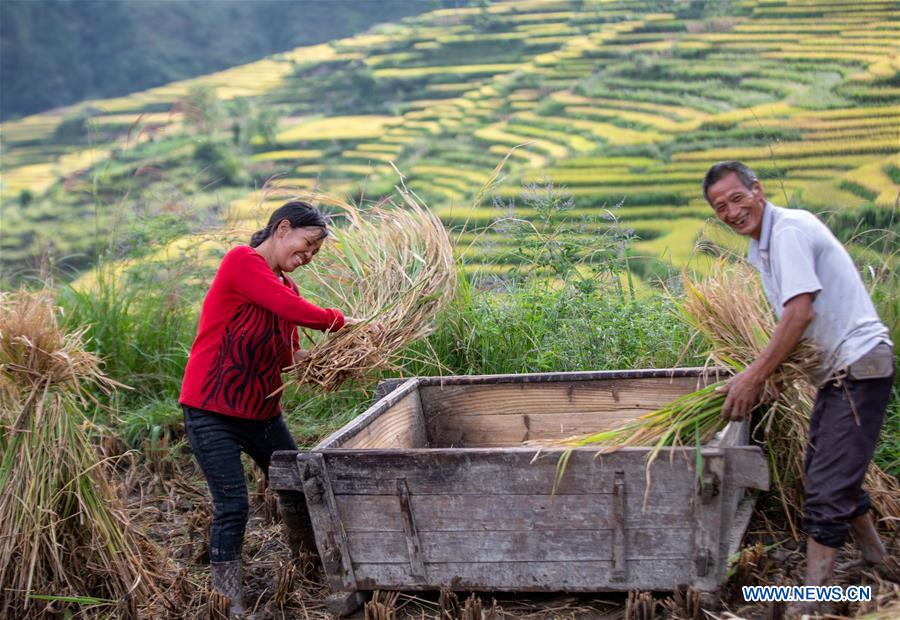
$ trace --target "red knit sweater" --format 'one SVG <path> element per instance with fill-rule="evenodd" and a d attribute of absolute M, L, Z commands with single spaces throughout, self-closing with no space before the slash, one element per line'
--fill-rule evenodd
<path fill-rule="evenodd" d="M 279 395 L 269 396 L 282 386 L 281 369 L 291 364 L 293 351 L 300 348 L 296 325 L 322 330 L 338 330 L 344 325 L 344 317 L 338 310 L 321 308 L 301 298 L 296 285 L 285 275 L 282 283 L 260 254 L 248 246 L 239 246 L 228 252 L 223 259 L 202 305 L 197 336 L 191 349 L 182 385 L 179 403 L 200 409 L 243 418 L 263 420 L 275 417 L 281 412 Z"/>

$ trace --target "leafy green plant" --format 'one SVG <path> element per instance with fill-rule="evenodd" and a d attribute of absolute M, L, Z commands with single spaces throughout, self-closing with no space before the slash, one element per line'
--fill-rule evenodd
<path fill-rule="evenodd" d="M 95 280 L 89 284 L 63 286 L 60 291 L 60 304 L 65 309 L 67 326 L 87 326 L 87 346 L 105 361 L 105 373 L 134 389 L 118 394 L 118 406 L 131 406 L 152 398 L 176 394 L 179 390 L 189 347 L 194 337 L 203 284 L 193 279 L 205 273 L 202 266 L 191 260 L 190 255 L 159 263 L 146 261 L 130 267 L 119 264 L 101 263 L 94 272 Z"/>
<path fill-rule="evenodd" d="M 136 408 L 131 408 L 121 416 L 119 424 L 120 433 L 128 445 L 139 449 L 147 441 L 150 448 L 155 450 L 164 443 L 180 439 L 184 433 L 183 414 L 180 406 L 175 398 L 152 398 Z"/>
<path fill-rule="evenodd" d="M 241 160 L 232 145 L 222 140 L 210 138 L 199 143 L 194 150 L 194 159 L 208 171 L 208 176 L 212 177 L 213 184 L 242 185 L 247 179 Z"/>
<path fill-rule="evenodd" d="M 586 293 L 611 285 L 622 296 L 620 276 L 627 278 L 629 299 L 634 299 L 634 290 L 629 271 L 627 249 L 634 236 L 633 231 L 620 225 L 614 211 L 621 205 L 606 209 L 600 208 L 595 215 L 574 218 L 568 214 L 576 206 L 573 197 L 559 191 L 550 183 L 542 187 L 535 185 L 527 187 L 522 195 L 523 206 L 532 214 L 528 217 L 517 217 L 514 202 L 495 201 L 495 207 L 506 213 L 493 224 L 496 229 L 511 236 L 513 240 L 512 253 L 517 257 L 509 277 L 522 281 L 532 277 L 549 278 L 565 282 Z M 588 242 L 583 241 L 585 233 L 590 233 Z"/>

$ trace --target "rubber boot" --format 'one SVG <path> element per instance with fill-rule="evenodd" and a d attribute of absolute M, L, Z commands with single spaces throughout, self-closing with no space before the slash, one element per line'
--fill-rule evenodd
<path fill-rule="evenodd" d="M 874 564 L 883 562 L 886 555 L 886 552 L 879 536 L 870 512 L 850 520 L 850 527 L 853 540 L 862 552 L 863 558 L 866 562 Z"/>
<path fill-rule="evenodd" d="M 210 571 L 213 588 L 221 594 L 228 597 L 231 601 L 229 611 L 232 616 L 240 617 L 244 614 L 243 597 L 242 569 L 240 560 L 224 562 L 210 562 Z"/>
<path fill-rule="evenodd" d="M 807 564 L 805 585 L 812 586 L 819 586 L 826 585 L 831 579 L 838 550 L 818 543 L 813 538 L 807 538 Z M 822 602 L 793 602 L 787 606 L 787 614 L 789 618 L 796 618 L 817 613 L 826 613 Z"/>
<path fill-rule="evenodd" d="M 871 513 L 869 512 L 850 520 L 850 527 L 853 540 L 862 552 L 863 558 L 862 567 L 866 568 L 871 567 L 883 578 L 900 583 L 900 567 L 895 559 L 888 555 L 883 545 L 874 523 Z"/>

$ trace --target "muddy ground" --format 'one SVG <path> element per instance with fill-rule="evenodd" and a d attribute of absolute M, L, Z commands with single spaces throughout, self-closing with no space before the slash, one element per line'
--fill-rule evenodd
<path fill-rule="evenodd" d="M 408 618 L 458 620 L 541 619 L 577 619 L 722 618 L 775 619 L 785 616 L 781 604 L 745 604 L 740 596 L 741 585 L 802 583 L 803 551 L 786 532 L 771 531 L 772 521 L 755 515 L 745 539 L 745 550 L 723 591 L 717 609 L 701 609 L 694 592 L 573 595 L 569 594 L 521 595 L 510 593 L 381 593 L 350 617 L 377 620 Z M 165 456 L 127 464 L 118 469 L 130 512 L 137 526 L 169 556 L 166 597 L 144 614 L 154 618 L 210 618 L 219 616 L 221 602 L 210 596 L 207 546 L 211 506 L 203 478 L 183 444 Z M 320 569 L 312 562 L 293 562 L 282 539 L 274 495 L 265 489 L 259 471 L 248 465 L 248 484 L 251 494 L 251 516 L 244 547 L 245 604 L 257 619 L 333 619 L 324 604 L 329 592 Z M 839 585 L 873 585 L 873 602 L 861 604 L 837 604 L 828 617 L 861 617 L 900 601 L 900 586 L 864 568 L 838 569 L 834 582 Z M 891 553 L 900 558 L 900 536 L 883 534 Z M 843 564 L 857 559 L 856 551 L 848 545 L 841 551 L 839 561 Z"/>

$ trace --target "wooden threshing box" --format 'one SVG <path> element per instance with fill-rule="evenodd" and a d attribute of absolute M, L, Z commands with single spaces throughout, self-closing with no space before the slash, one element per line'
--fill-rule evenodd
<path fill-rule="evenodd" d="M 702 449 L 702 472 L 696 472 L 697 456 L 693 448 L 663 451 L 650 469 L 650 487 L 645 466 L 649 448 L 627 448 L 600 457 L 594 447 L 575 450 L 556 493 L 552 494 L 559 451 L 521 446 L 526 440 L 559 439 L 613 427 L 705 385 L 707 379 L 701 368 L 515 375 L 418 378 L 387 382 L 378 387 L 381 398 L 365 413 L 309 451 L 276 453 L 270 469 L 270 484 L 283 498 L 305 492 L 310 517 L 290 520 L 295 529 L 310 525 L 332 589 L 339 593 L 370 590 L 579 591 L 671 590 L 678 584 L 713 593 L 726 579 L 727 557 L 737 550 L 751 513 L 753 499 L 744 496 L 744 488 L 767 489 L 768 468 L 760 448 L 747 445 L 747 423 L 733 423 Z"/>

